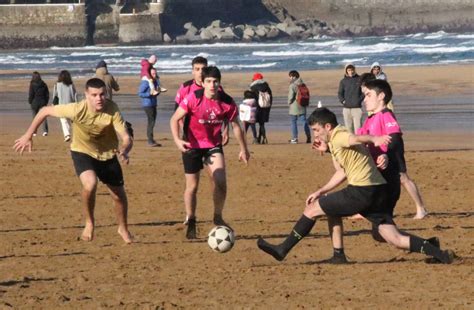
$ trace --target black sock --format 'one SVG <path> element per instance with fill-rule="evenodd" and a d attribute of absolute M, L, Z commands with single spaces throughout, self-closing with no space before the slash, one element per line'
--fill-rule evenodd
<path fill-rule="evenodd" d="M 344 249 L 345 248 L 333 248 L 333 256 L 345 256 Z"/>
<path fill-rule="evenodd" d="M 280 248 L 283 252 L 284 256 L 302 239 L 307 236 L 315 224 L 316 220 L 311 219 L 303 215 L 302 216 L 295 225 L 292 231 L 286 239 L 280 246 Z"/>
<path fill-rule="evenodd" d="M 439 259 L 443 258 L 443 251 L 439 248 L 431 244 L 429 241 L 416 236 L 411 235 L 410 238 L 410 252 L 416 252 L 432 256 Z"/>

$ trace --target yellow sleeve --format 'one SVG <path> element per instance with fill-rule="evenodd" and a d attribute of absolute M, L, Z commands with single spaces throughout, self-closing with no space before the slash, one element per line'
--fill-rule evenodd
<path fill-rule="evenodd" d="M 116 110 L 113 116 L 113 125 L 116 132 L 120 133 L 126 131 L 125 122 L 119 110 Z"/>
<path fill-rule="evenodd" d="M 76 113 L 78 105 L 78 103 L 73 103 L 75 104 L 61 104 L 53 106 L 55 114 L 57 115 L 57 117 L 63 118 L 67 118 L 71 120 L 74 120 Z"/>
<path fill-rule="evenodd" d="M 349 148 L 350 146 L 349 141 L 350 133 L 347 131 L 341 131 L 337 132 L 332 143 L 334 146 L 335 147 Z"/>

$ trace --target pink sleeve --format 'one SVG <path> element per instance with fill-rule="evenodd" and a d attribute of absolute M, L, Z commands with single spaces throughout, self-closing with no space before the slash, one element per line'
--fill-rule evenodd
<path fill-rule="evenodd" d="M 150 78 L 149 74 L 149 70 L 151 65 L 147 60 L 142 60 L 141 63 L 141 77 L 145 76 L 149 78 Z"/>
<path fill-rule="evenodd" d="M 368 131 L 366 127 L 367 123 L 368 122 L 365 122 L 362 127 L 359 128 L 356 133 L 358 135 L 364 135 L 368 134 Z"/>
<path fill-rule="evenodd" d="M 191 108 L 195 102 L 195 98 L 192 93 L 191 93 L 183 99 L 178 103 L 180 107 L 188 113 L 191 109 Z"/>
<path fill-rule="evenodd" d="M 226 114 L 227 114 L 227 117 L 230 122 L 234 121 L 236 119 L 238 112 L 237 106 L 233 100 L 232 103 L 231 102 L 230 107 Z"/>
<path fill-rule="evenodd" d="M 392 113 L 384 113 L 383 116 L 383 123 L 385 131 L 385 134 L 389 135 L 390 134 L 397 133 L 401 133 L 401 130 L 399 125 Z"/>
<path fill-rule="evenodd" d="M 184 89 L 184 86 L 182 85 L 181 84 L 177 92 L 175 99 L 175 103 L 177 103 L 179 105 L 184 98 L 185 97 L 183 93 Z"/>

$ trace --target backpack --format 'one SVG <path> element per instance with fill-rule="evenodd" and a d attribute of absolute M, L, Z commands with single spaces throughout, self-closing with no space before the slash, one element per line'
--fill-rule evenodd
<path fill-rule="evenodd" d="M 310 99 L 310 94 L 309 90 L 305 84 L 304 83 L 297 86 L 297 96 L 296 100 L 299 105 L 303 107 L 305 107 L 309 105 Z"/>
<path fill-rule="evenodd" d="M 261 108 L 269 108 L 271 105 L 271 97 L 269 93 L 270 92 L 265 92 L 259 91 L 258 104 Z"/>

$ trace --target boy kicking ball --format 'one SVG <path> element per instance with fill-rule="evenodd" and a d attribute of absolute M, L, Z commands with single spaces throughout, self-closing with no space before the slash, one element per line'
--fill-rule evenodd
<path fill-rule="evenodd" d="M 202 88 L 190 93 L 179 105 L 170 121 L 171 130 L 175 144 L 182 153 L 186 184 L 184 195 L 186 218 L 185 224 L 187 224 L 186 239 L 197 239 L 196 221 L 197 193 L 201 170 L 205 167 L 211 179 L 213 190 L 214 212 L 213 224 L 228 226 L 222 216 L 227 191 L 226 172 L 224 156 L 222 145 L 223 141 L 221 130 L 222 124 L 229 121 L 240 147 L 239 159 L 247 163 L 250 157 L 241 127 L 237 119 L 238 109 L 233 99 L 220 89 L 221 74 L 217 67 L 202 67 Z M 179 122 L 185 118 L 183 129 L 183 140 L 179 135 Z"/>
<path fill-rule="evenodd" d="M 330 151 L 336 171 L 327 184 L 307 197 L 304 213 L 282 244 L 273 245 L 260 238 L 256 241 L 259 248 L 279 261 L 283 260 L 292 248 L 311 231 L 317 219 L 327 215 L 330 235 L 333 241 L 334 251 L 333 263 L 344 263 L 342 232 L 342 218 L 359 213 L 373 223 L 381 237 L 390 244 L 399 248 L 428 255 L 445 264 L 451 264 L 455 253 L 449 250 L 442 250 L 427 240 L 411 235 L 402 234 L 398 229 L 392 219 L 392 210 L 387 201 L 387 183 L 378 170 L 367 148 L 363 144 L 372 143 L 377 146 L 390 143 L 390 136 L 382 136 L 378 137 L 366 135 L 356 136 L 349 133 L 347 129 L 337 124 L 336 115 L 326 108 L 319 108 L 314 111 L 308 119 L 309 124 L 313 131 L 315 137 L 314 148 L 320 151 Z M 327 194 L 347 179 L 348 183 L 347 187 L 339 191 Z"/>

